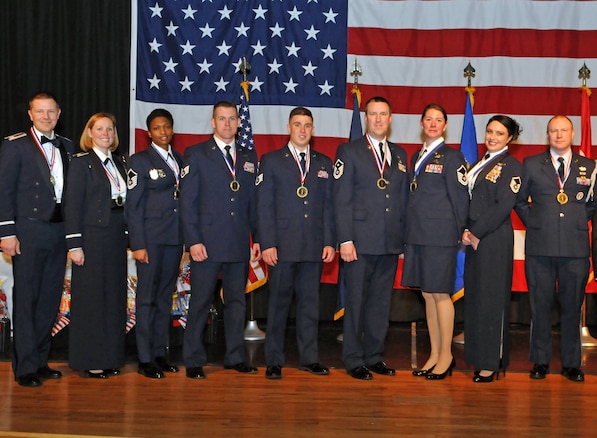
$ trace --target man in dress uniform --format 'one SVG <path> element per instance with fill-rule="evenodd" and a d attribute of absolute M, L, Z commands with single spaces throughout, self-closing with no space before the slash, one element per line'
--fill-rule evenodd
<path fill-rule="evenodd" d="M 45 92 L 34 95 L 30 100 L 28 113 L 33 125 L 28 132 L 15 134 L 7 137 L 0 148 L 0 249 L 12 258 L 14 282 L 13 293 L 13 336 L 14 340 L 13 369 L 16 380 L 20 385 L 29 387 L 40 386 L 43 379 L 60 378 L 62 373 L 47 366 L 51 343 L 51 330 L 57 316 L 63 289 L 66 259 L 65 232 L 63 218 L 62 199 L 69 160 L 75 150 L 73 143 L 68 139 L 55 134 L 54 129 L 58 121 L 61 111 L 53 94 Z"/>
<path fill-rule="evenodd" d="M 214 290 L 220 273 L 224 292 L 224 324 L 226 344 L 224 368 L 244 373 L 256 373 L 258 369 L 245 363 L 244 334 L 246 303 L 245 293 L 250 257 L 261 258 L 260 247 L 255 238 L 256 227 L 255 182 L 257 171 L 257 156 L 255 151 L 240 146 L 235 140 L 240 123 L 237 108 L 232 102 L 220 101 L 214 105 L 211 124 L 214 129 L 213 137 L 204 142 L 186 149 L 181 177 L 181 214 L 185 246 L 190 251 L 191 296 L 183 342 L 183 356 L 187 377 L 196 379 L 205 378 L 203 367 L 207 361 L 203 335 Z M 254 241 L 251 248 L 250 242 L 252 234 Z"/>
<path fill-rule="evenodd" d="M 136 292 L 136 341 L 139 360 L 138 372 L 148 378 L 164 378 L 164 372 L 178 372 L 178 367 L 167 360 L 167 352 L 172 301 L 182 253 L 182 231 L 180 226 L 179 205 L 179 186 L 182 158 L 180 154 L 172 149 L 170 143 L 173 137 L 173 118 L 170 112 L 164 109 L 156 109 L 149 114 L 147 121 L 148 135 L 152 142 L 148 149 L 134 154 L 129 158 L 128 185 L 126 208 L 130 245 L 136 263 L 138 280 Z"/>
<path fill-rule="evenodd" d="M 296 334 L 299 353 L 299 369 L 318 375 L 329 375 L 329 369 L 319 363 L 318 348 L 319 288 L 323 264 L 331 262 L 335 255 L 335 241 L 332 202 L 332 163 L 328 157 L 311 149 L 310 142 L 313 130 L 313 117 L 311 111 L 303 107 L 297 107 L 291 111 L 287 128 L 291 139 L 282 149 L 262 155 L 257 182 L 257 204 L 258 226 L 263 259 L 269 267 L 269 304 L 265 344 L 266 368 L 265 378 L 278 379 L 282 377 L 281 368 L 285 361 L 284 342 L 286 323 L 293 296 L 296 291 Z"/>
<path fill-rule="evenodd" d="M 408 179 L 407 172 L 407 154 L 401 147 L 388 141 L 387 137 L 391 124 L 391 106 L 384 97 L 373 97 L 366 103 L 365 112 L 366 133 L 364 137 L 338 147 L 334 169 L 333 200 L 337 239 L 340 244 L 340 255 L 345 263 L 346 297 L 344 321 L 343 361 L 348 373 L 355 379 L 372 380 L 371 371 L 383 375 L 395 375 L 395 370 L 387 366 L 383 360 L 385 340 L 389 322 L 390 302 L 399 254 L 404 251 L 404 229 Z"/>
<path fill-rule="evenodd" d="M 590 247 L 588 229 L 588 221 L 595 209 L 591 187 L 594 179 L 595 162 L 573 152 L 571 147 L 574 134 L 573 124 L 567 116 L 557 115 L 550 119 L 546 129 L 550 146 L 548 151 L 525 159 L 523 163 L 522 184 L 517 199 L 516 210 L 526 227 L 525 254 L 525 272 L 528 285 L 532 320 L 530 359 L 534 364 L 529 376 L 534 379 L 544 379 L 549 372 L 549 366 L 552 354 L 551 315 L 556 295 L 561 307 L 560 320 L 561 332 L 560 351 L 563 377 L 578 382 L 584 381 L 584 375 L 581 369 L 581 346 L 580 333 L 581 311 L 589 270 Z"/>

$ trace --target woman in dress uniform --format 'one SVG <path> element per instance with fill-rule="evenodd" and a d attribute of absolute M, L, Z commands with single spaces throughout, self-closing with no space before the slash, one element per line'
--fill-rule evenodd
<path fill-rule="evenodd" d="M 125 360 L 126 309 L 127 297 L 127 240 L 125 227 L 124 206 L 126 195 L 126 175 L 123 158 L 113 154 L 119 144 L 114 115 L 98 112 L 89 119 L 81 136 L 80 145 L 84 152 L 73 159 L 68 176 L 71 182 L 66 189 L 66 239 L 72 264 L 70 337 L 69 346 L 69 365 L 76 370 L 83 370 L 87 377 L 104 379 L 112 375 L 117 375 Z"/>
<path fill-rule="evenodd" d="M 513 246 L 514 242 L 511 215 L 521 183 L 521 163 L 508 153 L 508 145 L 519 136 L 521 129 L 516 121 L 506 115 L 494 115 L 489 121 L 486 127 L 485 137 L 486 155 L 470 169 L 468 185 L 471 199 L 467 227 L 462 236 L 462 243 L 467 245 L 464 280 L 466 297 L 464 305 L 465 341 L 465 360 L 475 366 L 473 381 L 479 383 L 492 382 L 500 369 L 506 369 L 509 362 L 508 332 L 513 263 Z"/>
<path fill-rule="evenodd" d="M 413 371 L 413 375 L 433 380 L 443 379 L 452 373 L 455 363 L 451 350 L 454 322 L 454 307 L 450 296 L 454 290 L 457 256 L 460 240 L 466 224 L 469 201 L 466 162 L 461 152 L 446 145 L 443 137 L 447 124 L 447 114 L 442 106 L 430 103 L 424 109 L 420 122 L 424 144 L 420 151 L 413 155 L 410 170 L 410 190 L 407 210 L 405 255 L 402 284 L 407 287 L 421 289 L 425 301 L 426 317 L 431 347 L 430 355 L 423 368 Z"/>

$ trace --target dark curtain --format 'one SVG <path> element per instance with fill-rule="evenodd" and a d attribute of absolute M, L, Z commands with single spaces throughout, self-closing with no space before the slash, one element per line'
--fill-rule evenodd
<path fill-rule="evenodd" d="M 71 139 L 77 144 L 87 119 L 95 112 L 103 111 L 115 114 L 122 152 L 128 151 L 129 123 L 130 31 L 131 5 L 129 0 L 2 0 L 0 4 L 0 134 L 2 138 L 13 133 L 28 129 L 31 124 L 27 114 L 29 97 L 37 91 L 48 90 L 56 95 L 62 110 L 57 132 Z"/>

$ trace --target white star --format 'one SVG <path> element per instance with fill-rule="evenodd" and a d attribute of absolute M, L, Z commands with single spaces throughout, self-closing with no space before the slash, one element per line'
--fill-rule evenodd
<path fill-rule="evenodd" d="M 183 19 L 185 19 L 189 18 L 194 19 L 194 15 L 197 10 L 192 9 L 190 3 L 185 11 L 185 9 L 180 10 L 185 13 L 185 15 Z"/>
<path fill-rule="evenodd" d="M 297 6 L 294 6 L 292 11 L 286 11 L 289 13 L 290 17 L 289 21 L 291 21 L 294 19 L 296 19 L 298 21 L 300 21 L 300 14 L 302 14 L 302 11 L 298 11 L 296 7 Z"/>
<path fill-rule="evenodd" d="M 165 68 L 164 72 L 166 72 L 169 70 L 175 73 L 175 67 L 179 64 L 174 62 L 173 61 L 171 56 L 168 62 L 163 62 L 166 68 Z"/>
<path fill-rule="evenodd" d="M 264 84 L 264 82 L 259 81 L 258 77 L 256 76 L 254 81 L 251 81 L 250 83 L 251 87 L 251 91 L 253 91 L 257 90 L 260 92 L 262 91 L 260 86 Z"/>
<path fill-rule="evenodd" d="M 198 73 L 202 73 L 205 72 L 209 74 L 210 72 L 209 68 L 213 65 L 212 63 L 208 63 L 205 57 L 202 63 L 197 63 L 197 64 L 200 68 L 200 72 Z"/>
<path fill-rule="evenodd" d="M 233 62 L 232 64 L 235 68 L 235 73 L 241 72 L 240 71 L 240 67 L 242 63 L 242 58 L 239 58 L 237 62 Z"/>
<path fill-rule="evenodd" d="M 320 31 L 321 30 L 316 30 L 312 24 L 310 29 L 305 29 L 303 30 L 307 33 L 307 37 L 306 40 L 312 39 L 317 40 L 317 35 Z"/>
<path fill-rule="evenodd" d="M 276 59 L 274 58 L 273 62 L 267 64 L 270 68 L 269 74 L 273 73 L 274 71 L 279 74 L 279 69 L 283 64 L 278 63 Z"/>
<path fill-rule="evenodd" d="M 165 27 L 168 31 L 168 35 L 166 36 L 174 35 L 172 36 L 176 36 L 175 32 L 179 27 L 180 26 L 175 26 L 171 20 L 169 25 Z"/>
<path fill-rule="evenodd" d="M 310 2 L 318 3 L 318 0 L 308 0 L 307 3 L 312 3 Z"/>
<path fill-rule="evenodd" d="M 298 50 L 302 49 L 301 48 L 300 46 L 296 46 L 294 42 L 293 41 L 291 46 L 285 46 L 288 51 L 288 56 L 293 56 L 293 55 L 298 58 Z"/>
<path fill-rule="evenodd" d="M 187 40 L 185 44 L 180 46 L 183 50 L 182 55 L 189 53 L 192 57 L 193 53 L 193 49 L 197 46 L 195 45 L 190 44 L 189 40 Z"/>
<path fill-rule="evenodd" d="M 224 81 L 223 77 L 221 77 L 219 81 L 213 83 L 217 86 L 216 91 L 222 90 L 222 91 L 226 92 L 226 87 L 229 83 L 228 81 Z"/>
<path fill-rule="evenodd" d="M 285 93 L 289 92 L 290 91 L 296 94 L 295 88 L 298 86 L 298 83 L 295 83 L 291 77 L 288 82 L 283 82 L 283 83 L 286 87 Z"/>
<path fill-rule="evenodd" d="M 327 13 L 324 12 L 323 14 L 326 18 L 326 19 L 325 23 L 330 22 L 336 23 L 335 18 L 338 14 L 339 13 L 334 13 L 334 12 L 331 7 Z"/>
<path fill-rule="evenodd" d="M 263 9 L 261 5 L 259 5 L 258 9 L 253 9 L 253 11 L 255 14 L 255 20 L 259 18 L 261 18 L 265 20 L 265 13 L 269 10 L 267 9 Z"/>
<path fill-rule="evenodd" d="M 219 50 L 218 56 L 222 54 L 224 54 L 229 55 L 228 50 L 233 46 L 228 46 L 224 40 L 220 46 L 216 46 Z"/>
<path fill-rule="evenodd" d="M 312 65 L 311 61 L 309 61 L 308 65 L 303 65 L 302 67 L 305 71 L 304 77 L 305 76 L 309 75 L 314 76 L 314 72 L 318 67 Z"/>
<path fill-rule="evenodd" d="M 324 84 L 320 85 L 318 85 L 321 89 L 322 90 L 320 94 L 320 95 L 327 94 L 331 96 L 330 90 L 335 87 L 333 85 L 329 85 L 327 79 Z"/>
<path fill-rule="evenodd" d="M 182 92 L 183 91 L 186 89 L 190 92 L 191 90 L 190 86 L 195 82 L 188 79 L 188 76 L 185 76 L 185 80 L 183 81 L 179 81 L 179 82 L 181 85 L 182 86 L 180 91 Z"/>
<path fill-rule="evenodd" d="M 212 33 L 215 28 L 210 28 L 209 23 L 206 23 L 204 27 L 198 29 L 202 31 L 202 38 L 204 38 L 206 36 L 212 38 Z"/>
<path fill-rule="evenodd" d="M 161 18 L 162 18 L 161 12 L 163 9 L 163 8 L 159 6 L 159 5 L 156 0 L 155 6 L 149 8 L 152 12 L 151 18 L 152 17 L 157 16 Z"/>
<path fill-rule="evenodd" d="M 162 79 L 158 79 L 156 75 L 155 76 L 155 72 L 153 78 L 147 78 L 150 84 L 150 89 L 155 87 L 155 88 L 159 90 L 159 84 L 161 80 Z"/>
<path fill-rule="evenodd" d="M 218 10 L 218 14 L 219 12 L 221 16 L 220 21 L 226 18 L 230 20 L 231 19 L 230 15 L 233 11 L 234 10 L 229 10 L 225 4 L 224 9 L 222 9 Z"/>
<path fill-rule="evenodd" d="M 159 53 L 159 47 L 163 46 L 161 45 L 163 44 L 158 43 L 155 37 L 154 37 L 153 41 L 148 43 L 150 47 L 150 52 L 154 52 Z"/>
<path fill-rule="evenodd" d="M 324 54 L 323 59 L 327 58 L 328 57 L 333 60 L 334 59 L 333 54 L 334 53 L 338 50 L 336 49 L 332 49 L 330 45 L 328 44 L 327 48 L 321 50 Z"/>
<path fill-rule="evenodd" d="M 245 26 L 244 23 L 241 23 L 241 26 L 233 28 L 238 31 L 237 37 L 239 37 L 242 35 L 244 35 L 246 37 L 248 37 L 247 32 L 250 28 Z"/>
<path fill-rule="evenodd" d="M 281 33 L 284 29 L 285 31 L 285 28 L 278 26 L 280 25 L 276 22 L 275 26 L 269 28 L 272 32 L 272 38 L 275 36 L 279 36 L 281 39 L 282 37 Z"/>
<path fill-rule="evenodd" d="M 254 50 L 254 54 L 252 55 L 261 54 L 262 56 L 264 55 L 263 50 L 268 46 L 262 46 L 260 42 L 260 40 L 258 40 L 256 45 L 251 45 L 251 46 Z"/>

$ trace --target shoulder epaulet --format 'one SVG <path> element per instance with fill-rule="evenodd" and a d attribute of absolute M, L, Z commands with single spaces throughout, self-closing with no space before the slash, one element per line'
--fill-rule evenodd
<path fill-rule="evenodd" d="M 66 140 L 70 142 L 72 142 L 72 140 L 64 136 L 60 135 L 56 135 L 56 137 Z"/>
<path fill-rule="evenodd" d="M 11 141 L 27 136 L 27 133 L 23 132 L 19 132 L 6 137 L 5 138 L 6 140 Z"/>
<path fill-rule="evenodd" d="M 89 154 L 89 152 L 81 152 L 74 155 L 76 157 L 81 157 Z"/>

